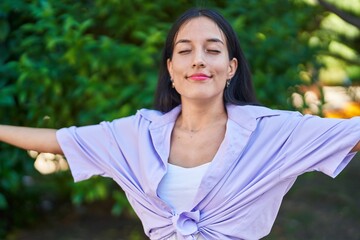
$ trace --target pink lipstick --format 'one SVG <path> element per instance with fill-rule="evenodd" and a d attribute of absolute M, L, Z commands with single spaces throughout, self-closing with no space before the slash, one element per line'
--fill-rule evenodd
<path fill-rule="evenodd" d="M 205 74 L 200 73 L 198 74 L 194 74 L 189 76 L 188 78 L 190 78 L 192 80 L 198 81 L 202 81 L 206 80 L 210 78 L 211 77 Z"/>

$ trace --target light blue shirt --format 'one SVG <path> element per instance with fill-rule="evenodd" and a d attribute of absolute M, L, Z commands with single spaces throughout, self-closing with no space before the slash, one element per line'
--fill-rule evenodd
<path fill-rule="evenodd" d="M 264 107 L 227 105 L 228 118 L 225 137 L 201 182 L 191 209 L 177 214 L 168 204 L 158 197 L 157 191 L 159 183 L 167 170 L 171 133 L 177 117 L 181 110 L 181 105 L 165 114 L 152 110 L 139 110 L 136 115 L 96 125 L 77 128 L 73 127 L 61 129 L 57 132 L 58 140 L 67 159 L 75 181 L 84 180 L 96 174 L 112 178 L 125 191 L 130 203 L 143 223 L 145 233 L 152 239 L 162 239 L 176 234 L 179 239 L 193 239 L 197 234 L 206 239 L 260 239 L 269 233 L 276 217 L 283 197 L 293 184 L 298 176 L 309 171 L 320 171 L 332 177 L 337 176 L 355 154 L 349 152 L 360 139 L 360 118 L 354 118 L 349 120 L 327 119 L 287 111 L 273 110 Z"/>

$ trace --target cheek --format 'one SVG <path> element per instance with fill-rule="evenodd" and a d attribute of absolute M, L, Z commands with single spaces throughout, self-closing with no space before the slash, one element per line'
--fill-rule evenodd
<path fill-rule="evenodd" d="M 173 74 L 177 75 L 175 74 L 179 74 L 183 72 L 186 68 L 186 64 L 184 62 L 186 61 L 183 61 L 173 60 L 172 69 L 171 67 Z"/>
<path fill-rule="evenodd" d="M 227 75 L 229 72 L 229 65 L 226 61 L 226 64 L 225 62 L 221 63 L 217 62 L 217 65 L 216 62 L 213 66 L 215 67 L 213 69 L 220 75 Z"/>

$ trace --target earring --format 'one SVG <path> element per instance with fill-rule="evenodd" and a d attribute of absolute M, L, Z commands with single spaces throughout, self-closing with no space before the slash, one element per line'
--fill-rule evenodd
<path fill-rule="evenodd" d="M 228 88 L 231 82 L 231 79 L 227 79 L 229 80 L 226 80 L 226 88 Z"/>
<path fill-rule="evenodd" d="M 175 88 L 175 84 L 173 79 L 170 80 L 172 84 L 172 88 Z"/>

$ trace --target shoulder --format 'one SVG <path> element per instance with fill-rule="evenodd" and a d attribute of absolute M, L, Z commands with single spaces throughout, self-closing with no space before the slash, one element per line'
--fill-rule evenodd
<path fill-rule="evenodd" d="M 247 123 L 256 125 L 258 121 L 264 120 L 277 121 L 281 121 L 281 119 L 298 118 L 303 116 L 301 113 L 294 111 L 271 109 L 267 107 L 255 105 L 227 105 L 227 108 L 229 119 L 239 123 Z"/>
<path fill-rule="evenodd" d="M 137 117 L 145 119 L 149 121 L 153 121 L 159 118 L 165 114 L 161 112 L 156 110 L 148 109 L 143 108 L 143 109 L 138 110 L 136 114 L 134 115 Z"/>
<path fill-rule="evenodd" d="M 266 117 L 275 116 L 287 116 L 291 115 L 296 116 L 302 116 L 302 114 L 296 111 L 273 109 L 264 106 L 258 105 L 233 105 L 229 104 L 231 105 L 227 105 L 227 108 L 228 112 L 235 114 L 245 114 L 251 117 L 256 118 Z"/>
<path fill-rule="evenodd" d="M 118 125 L 125 126 L 133 126 L 136 128 L 143 128 L 141 127 L 152 128 L 150 129 L 161 127 L 170 123 L 175 122 L 178 115 L 181 110 L 181 107 L 179 106 L 170 111 L 165 113 L 160 111 L 148 109 L 141 109 L 137 111 L 135 115 L 114 120 L 115 125 L 120 126 Z"/>
<path fill-rule="evenodd" d="M 135 114 L 119 118 L 115 119 L 110 122 L 104 121 L 104 123 L 114 123 L 118 124 L 121 123 L 135 123 L 141 121 L 141 122 L 148 121 L 146 122 L 151 122 L 155 121 L 160 118 L 165 114 L 161 112 L 156 110 L 146 109 L 144 108 L 142 109 L 137 110 Z"/>

